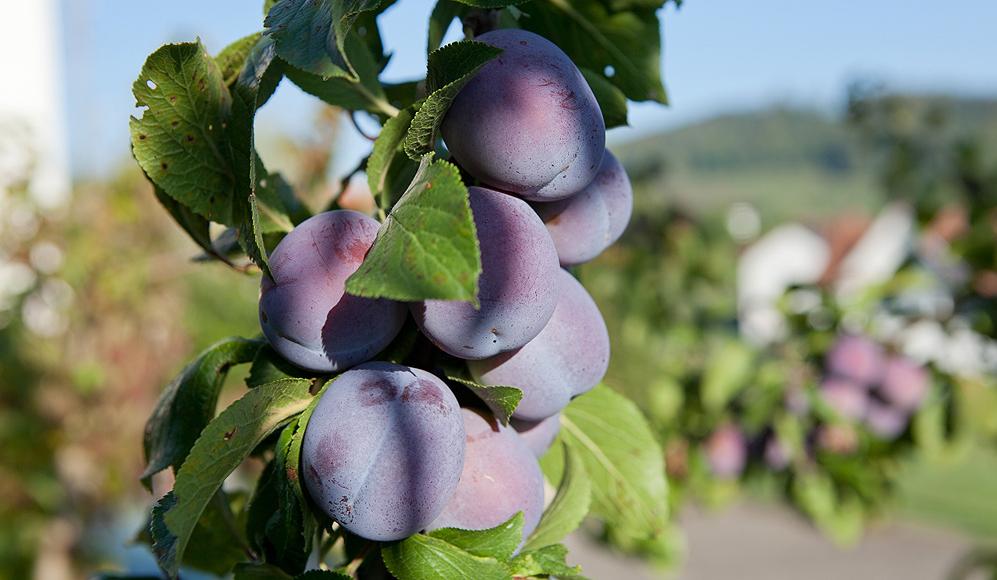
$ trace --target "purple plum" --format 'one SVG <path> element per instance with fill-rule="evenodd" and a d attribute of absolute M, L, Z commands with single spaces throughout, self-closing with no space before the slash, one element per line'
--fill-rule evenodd
<path fill-rule="evenodd" d="M 747 459 L 747 444 L 744 436 L 738 427 L 732 424 L 725 424 L 713 432 L 704 443 L 704 448 L 709 469 L 719 479 L 730 479 L 738 477 L 744 470 Z"/>
<path fill-rule="evenodd" d="M 316 505 L 350 532 L 370 540 L 387 541 L 403 539 L 426 527 L 438 517 L 457 488 L 464 464 L 465 438 L 464 423 L 456 398 L 440 379 L 423 370 L 382 362 L 372 362 L 357 367 L 339 376 L 322 396 L 306 428 L 301 455 L 305 486 Z"/>
<path fill-rule="evenodd" d="M 536 203 L 534 207 L 547 226 L 555 245 L 562 266 L 581 264 L 594 258 L 618 239 L 624 231 L 630 219 L 633 205 L 632 187 L 623 167 L 608 149 L 604 154 L 599 171 L 591 183 L 578 193 L 566 199 L 547 203 Z"/>
<path fill-rule="evenodd" d="M 871 401 L 865 419 L 865 423 L 870 431 L 880 438 L 889 441 L 894 440 L 902 434 L 908 425 L 909 419 L 908 414 L 903 410 L 875 401 Z"/>
<path fill-rule="evenodd" d="M 537 422 L 532 422 L 512 419 L 510 423 L 522 439 L 538 458 L 542 457 L 551 446 L 559 433 L 560 427 L 560 413 Z"/>
<path fill-rule="evenodd" d="M 841 335 L 826 355 L 825 364 L 827 371 L 836 376 L 848 379 L 864 387 L 870 387 L 879 382 L 883 372 L 884 362 L 883 348 L 868 337 L 856 335 Z"/>
<path fill-rule="evenodd" d="M 882 381 L 879 388 L 880 395 L 887 401 L 899 409 L 910 412 L 916 411 L 922 404 L 930 391 L 931 385 L 930 375 L 925 367 L 906 357 L 900 356 L 889 357 L 886 363 Z"/>
<path fill-rule="evenodd" d="M 821 384 L 821 398 L 841 417 L 848 420 L 861 420 L 867 412 L 869 401 L 868 391 L 863 387 L 847 379 L 835 377 L 827 377 Z"/>
<path fill-rule="evenodd" d="M 469 362 L 469 368 L 473 377 L 482 384 L 515 386 L 523 391 L 523 398 L 512 416 L 527 421 L 540 421 L 557 413 L 566 406 L 572 398 L 593 388 L 604 376 L 608 367 L 610 347 L 607 329 L 597 306 L 582 285 L 566 271 L 559 270 L 557 281 L 559 298 L 552 317 L 540 334 L 520 349 L 482 360 Z"/>
<path fill-rule="evenodd" d="M 469 302 L 432 300 L 412 304 L 414 318 L 424 334 L 441 349 L 454 356 L 466 359 L 481 359 L 521 347 L 538 335 L 553 315 L 557 299 L 558 261 L 554 245 L 541 220 L 525 202 L 517 198 L 485 188 L 471 187 L 468 192 L 481 250 L 482 270 L 479 280 L 479 309 Z"/>
<path fill-rule="evenodd" d="M 587 185 L 597 173 L 605 148 L 605 126 L 598 102 L 580 71 L 563 51 L 545 38 L 524 30 L 500 29 L 480 35 L 475 40 L 500 48 L 504 52 L 484 66 L 459 92 L 443 121 L 442 136 L 455 161 L 486 185 L 535 201 L 550 201 L 571 196 Z"/>
<path fill-rule="evenodd" d="M 278 244 L 269 259 L 273 279 L 264 276 L 261 286 L 259 313 L 262 330 L 272 347 L 291 363 L 312 371 L 325 372 L 342 370 L 370 359 L 386 347 L 399 332 L 405 320 L 406 310 L 403 304 L 389 300 L 360 298 L 345 293 L 345 280 L 358 269 L 375 238 L 380 224 L 375 220 L 356 211 L 338 210 L 316 215 L 301 223 Z"/>
<path fill-rule="evenodd" d="M 438 518 L 429 526 L 428 530 L 450 527 L 471 530 L 489 529 L 506 521 L 518 512 L 523 512 L 525 520 L 523 532 L 524 539 L 528 537 L 538 524 L 544 508 L 544 480 L 537 459 L 532 451 L 513 429 L 501 427 L 494 418 L 469 409 L 462 409 L 466 439 L 463 470 L 456 490 Z"/>

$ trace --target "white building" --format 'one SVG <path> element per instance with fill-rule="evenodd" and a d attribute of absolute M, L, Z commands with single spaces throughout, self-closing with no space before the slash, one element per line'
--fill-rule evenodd
<path fill-rule="evenodd" d="M 34 164 L 31 174 L 31 190 L 36 202 L 44 208 L 58 205 L 67 199 L 70 188 L 70 174 L 68 156 L 68 135 L 63 97 L 59 0 L 34 0 L 26 1 L 4 0 L 0 3 L 5 23 L 4 32 L 0 36 L 0 196 L 5 185 L 5 176 L 16 175 L 27 164 Z"/>

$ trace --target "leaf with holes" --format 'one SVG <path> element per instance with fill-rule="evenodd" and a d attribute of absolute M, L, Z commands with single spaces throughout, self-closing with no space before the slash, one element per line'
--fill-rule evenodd
<path fill-rule="evenodd" d="M 177 473 L 174 489 L 156 505 L 153 511 L 152 531 L 154 551 L 161 569 L 168 578 L 176 578 L 179 566 L 194 528 L 209 501 L 225 480 L 263 440 L 306 408 L 313 398 L 309 391 L 311 381 L 300 379 L 288 379 L 257 387 L 227 408 L 207 425 Z"/>
<path fill-rule="evenodd" d="M 153 182 L 172 198 L 209 220 L 236 226 L 233 217 L 233 192 L 236 179 L 231 167 L 225 129 L 231 99 L 218 65 L 207 53 L 200 42 L 165 45 L 149 56 L 133 86 L 137 106 L 145 108 L 141 118 L 131 117 L 130 124 L 132 151 L 138 163 Z"/>
<path fill-rule="evenodd" d="M 601 384 L 591 391 L 574 399 L 562 412 L 559 439 L 577 451 L 591 484 L 591 511 L 605 522 L 609 536 L 629 540 L 656 538 L 668 532 L 668 494 L 664 471 L 663 453 L 644 417 L 634 403 Z M 559 447 L 555 447 L 540 460 L 545 473 L 553 483 L 561 480 L 565 464 Z"/>
<path fill-rule="evenodd" d="M 430 299 L 459 300 L 477 302 L 477 286 L 481 268 L 480 254 L 467 191 L 456 168 L 445 161 L 433 161 L 429 155 L 423 158 L 415 178 L 382 225 L 373 244 L 360 268 L 346 282 L 346 291 L 358 296 L 409 301 Z"/>
<path fill-rule="evenodd" d="M 216 343 L 204 351 L 172 380 L 162 392 L 154 410 L 145 427 L 144 444 L 147 466 L 140 478 L 148 488 L 153 475 L 170 466 L 179 467 L 205 427 L 214 417 L 220 390 L 231 366 L 251 362 L 262 345 L 263 341 L 238 338 L 229 338 Z"/>
<path fill-rule="evenodd" d="M 501 49 L 480 42 L 462 41 L 449 44 L 432 52 L 429 56 L 426 83 L 426 89 L 428 96 L 419 107 L 409 129 L 404 142 L 405 151 L 413 159 L 418 159 L 423 155 L 433 151 L 442 121 L 453 100 L 462 88 L 477 72 L 481 67 L 501 53 Z"/>

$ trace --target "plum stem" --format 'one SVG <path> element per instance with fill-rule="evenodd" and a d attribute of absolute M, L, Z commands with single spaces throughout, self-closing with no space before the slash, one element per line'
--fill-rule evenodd
<path fill-rule="evenodd" d="M 372 549 L 375 545 L 375 542 L 368 541 L 351 561 L 345 566 L 345 573 L 351 577 L 355 578 L 360 567 L 369 555 Z"/>

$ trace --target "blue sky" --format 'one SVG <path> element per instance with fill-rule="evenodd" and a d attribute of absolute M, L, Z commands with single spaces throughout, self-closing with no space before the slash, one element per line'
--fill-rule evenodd
<path fill-rule="evenodd" d="M 997 19 L 997 2 L 986 0 L 950 0 L 944 3 L 921 0 L 758 0 L 688 0 L 680 11 L 670 5 L 661 13 L 665 50 L 662 68 L 673 105 L 636 104 L 631 109 L 631 128 L 613 130 L 610 139 L 625 139 L 632 134 L 685 124 L 722 112 L 780 103 L 834 110 L 841 102 L 846 84 L 853 79 L 878 79 L 900 89 L 997 96 L 997 35 L 991 31 Z M 62 0 L 67 107 L 74 174 L 81 175 L 105 174 L 128 158 L 128 117 L 134 110 L 130 87 L 146 56 L 165 42 L 185 41 L 200 36 L 211 52 L 262 26 L 261 0 Z M 401 0 L 383 17 L 383 33 L 394 56 L 385 74 L 389 81 L 420 76 L 425 66 L 426 22 L 433 0 Z M 299 134 L 307 132 L 314 102 L 286 82 L 257 118 L 260 135 L 279 130 Z M 346 154 L 337 163 L 346 168 L 364 153 L 365 141 L 348 134 L 341 145 Z"/>

